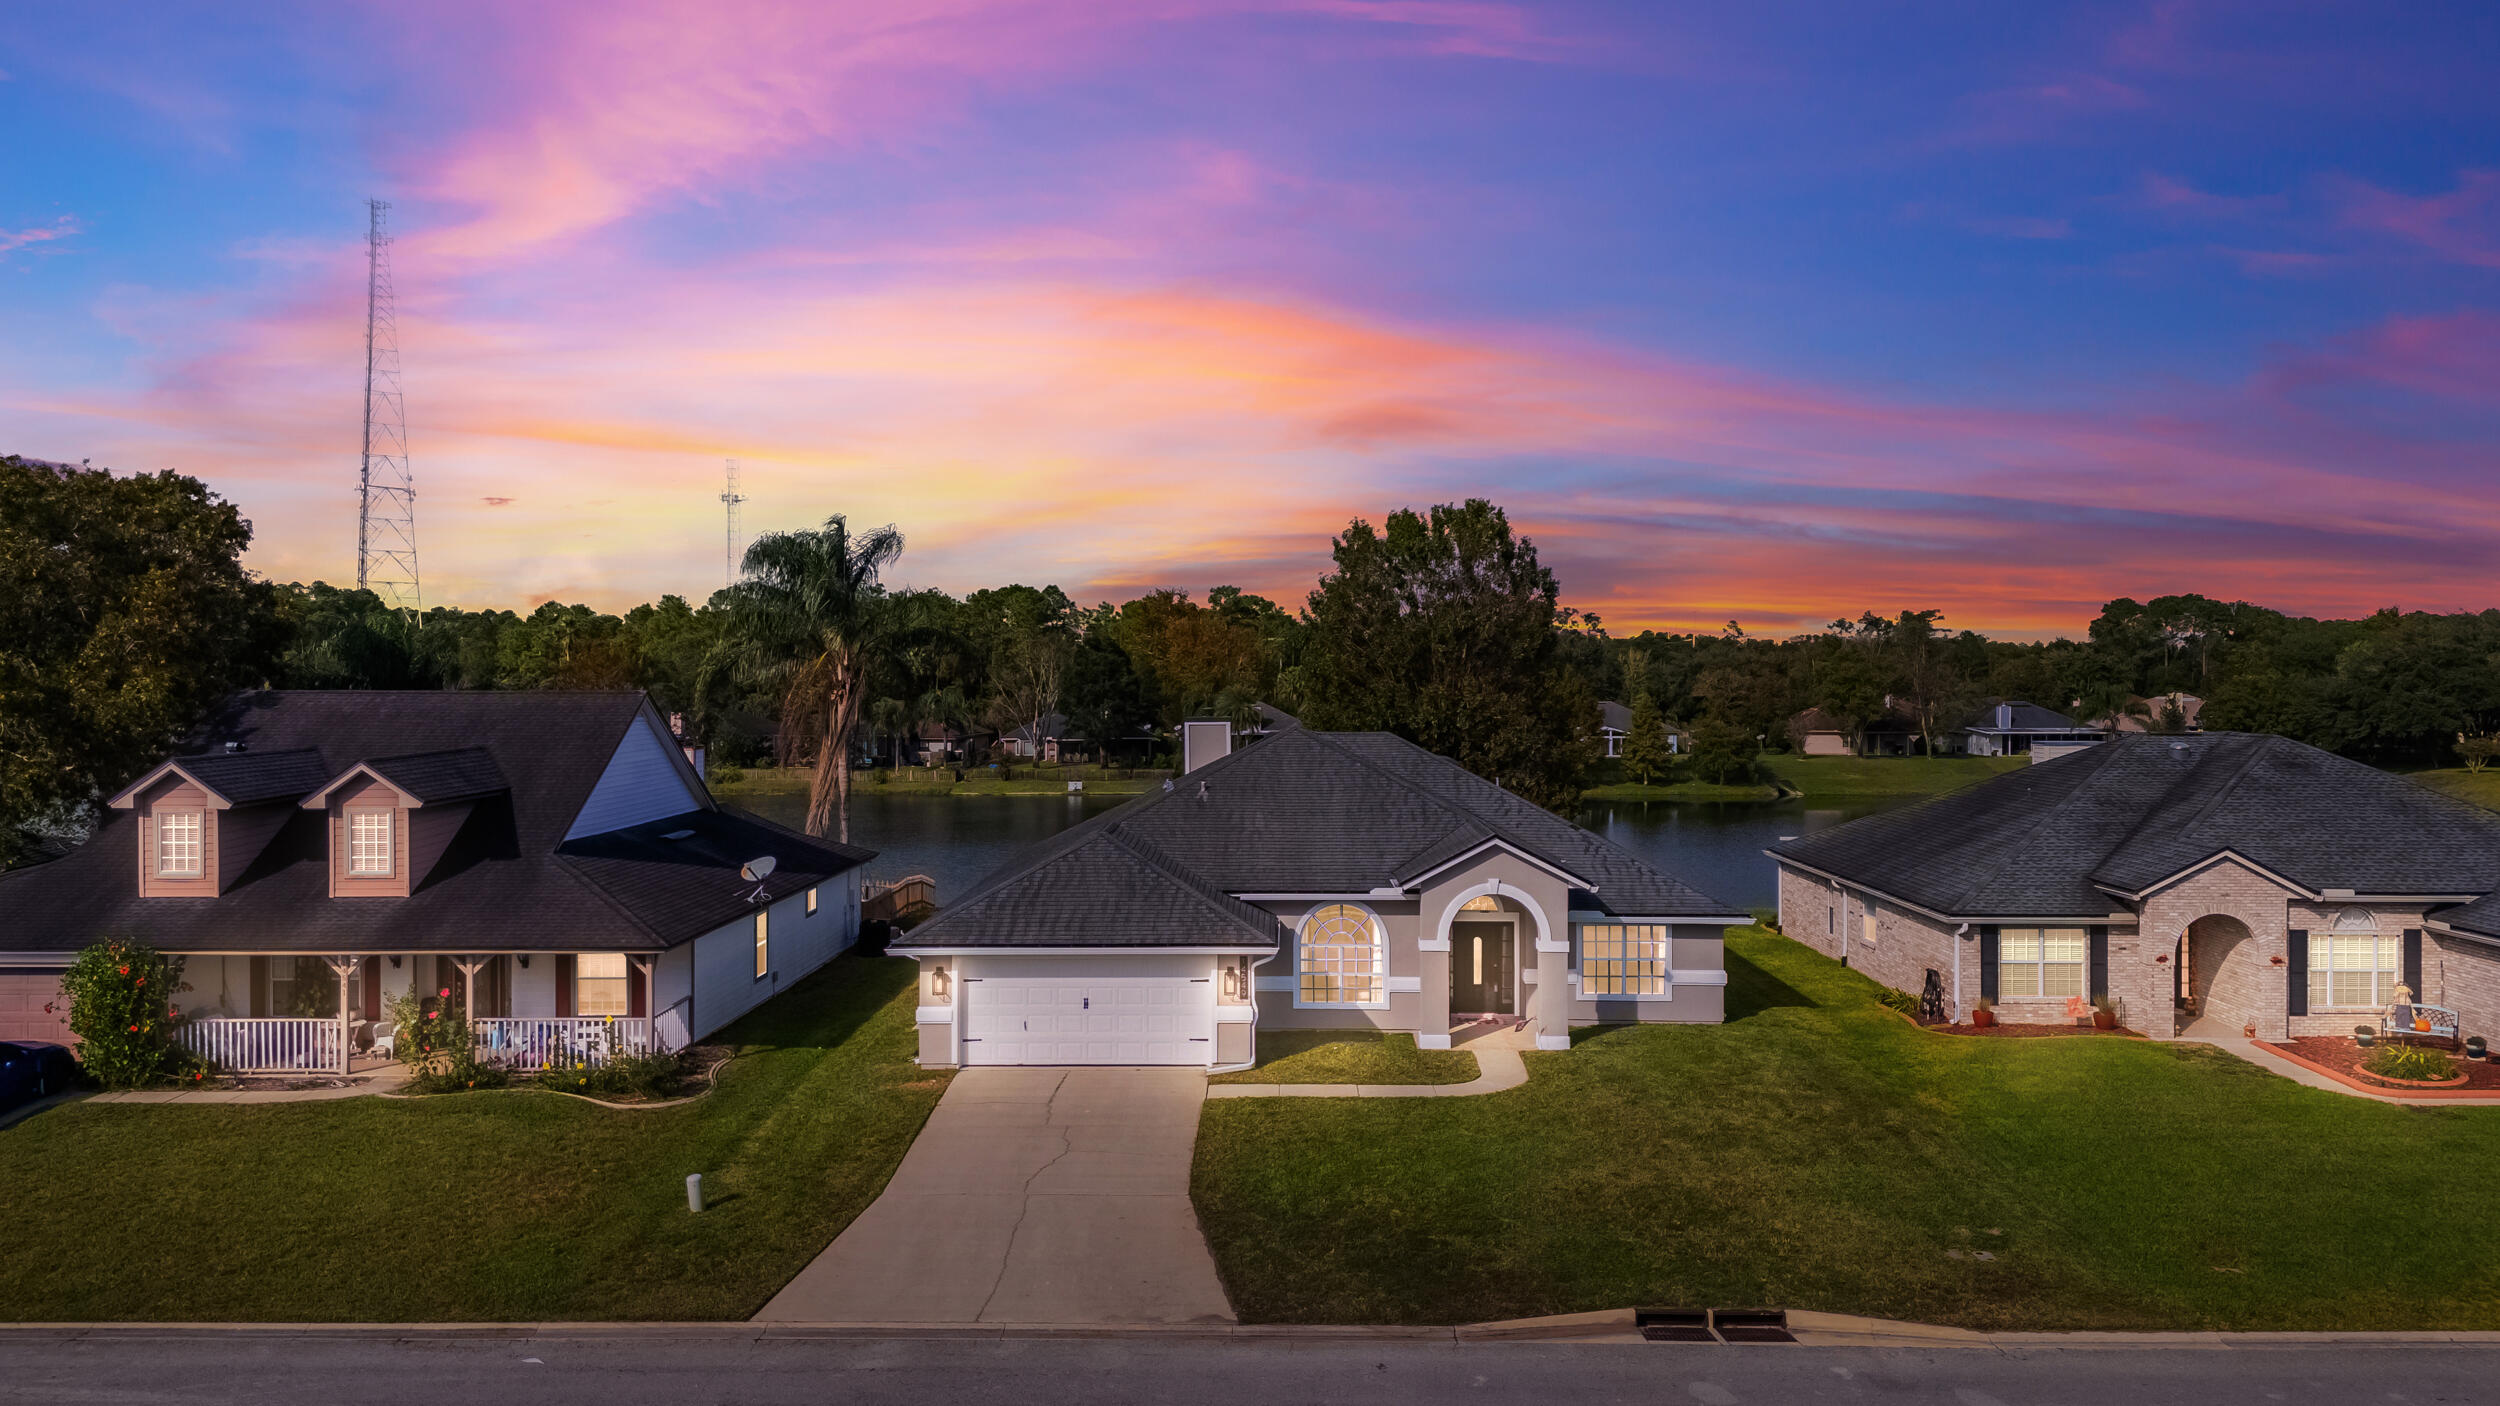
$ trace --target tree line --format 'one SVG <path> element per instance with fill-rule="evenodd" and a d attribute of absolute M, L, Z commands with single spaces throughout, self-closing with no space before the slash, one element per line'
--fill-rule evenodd
<path fill-rule="evenodd" d="M 100 797 L 125 784 L 226 693 L 236 688 L 645 689 L 723 761 L 819 765 L 808 828 L 841 833 L 852 758 L 905 756 L 924 724 L 995 736 L 1062 714 L 1068 733 L 1098 746 L 1162 748 L 1182 718 L 1220 715 L 1248 725 L 1265 702 L 1322 729 L 1376 729 L 1404 735 L 1543 805 L 1566 808 L 1605 763 L 1595 740 L 1600 699 L 1631 703 L 1642 772 L 1741 780 L 1807 707 L 1858 731 L 1887 719 L 1935 744 L 1988 699 L 2019 698 L 2087 718 L 2122 715 L 2175 692 L 2204 698 L 2203 726 L 2282 733 L 2382 765 L 2438 765 L 2500 725 L 2500 611 L 2319 620 L 2193 595 L 2110 601 L 2081 639 L 2012 643 L 1949 627 L 1936 609 L 1872 612 L 1784 638 L 1724 630 L 1611 636 L 1598 616 L 1561 604 L 1561 584 L 1499 507 L 1481 499 L 1353 521 L 1330 542 L 1331 564 L 1295 609 L 1230 586 L 1155 589 L 1123 602 L 1080 603 L 1055 585 L 1004 585 L 957 595 L 898 582 L 906 535 L 830 517 L 821 527 L 758 537 L 735 584 L 698 603 L 673 593 L 619 614 L 551 601 L 532 609 L 394 611 L 366 590 L 262 581 L 240 564 L 251 525 L 197 480 L 173 473 L 130 475 L 0 457 L 0 864 L 82 826 Z M 1657 742 L 1670 724 L 1694 744 L 1671 758 Z"/>

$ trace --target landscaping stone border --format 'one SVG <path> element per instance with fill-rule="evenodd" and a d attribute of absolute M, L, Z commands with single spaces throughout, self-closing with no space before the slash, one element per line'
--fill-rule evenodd
<path fill-rule="evenodd" d="M 479 1094 L 506 1093 L 540 1093 L 576 1099 L 605 1108 L 627 1111 L 647 1111 L 679 1107 L 711 1094 L 716 1089 L 718 1072 L 739 1056 L 734 1051 L 699 1067 L 688 1081 L 701 1084 L 694 1092 L 667 1100 L 625 1103 L 546 1086 L 535 1082 L 489 1089 L 458 1090 L 447 1093 L 411 1093 L 395 1091 L 380 1093 L 380 1097 L 408 1100 L 423 1100 Z"/>
<path fill-rule="evenodd" d="M 2448 1080 L 2432 1082 L 2388 1079 L 2383 1076 L 2370 1076 L 2371 1082 L 2366 1082 L 2343 1071 L 2306 1058 L 2281 1045 L 2266 1041 L 2254 1041 L 2256 1046 L 2299 1066 L 2349 1087 L 2388 1098 L 2430 1100 L 2460 1098 L 2494 1101 L 2494 1094 L 2489 1089 L 2467 1089 L 2468 1076 L 2462 1072 Z"/>

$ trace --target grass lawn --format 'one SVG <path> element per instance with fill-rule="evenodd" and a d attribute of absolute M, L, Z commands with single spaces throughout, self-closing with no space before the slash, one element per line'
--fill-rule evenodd
<path fill-rule="evenodd" d="M 1192 1184 L 1198 1213 L 1234 1302 L 1245 1320 L 1442 1323 L 1635 1305 L 1788 1306 L 1995 1328 L 2368 1329 L 2486 1328 L 2500 1321 L 2500 1219 L 2489 1212 L 2491 1167 L 2500 1163 L 2500 1108 L 2401 1108 L 2302 1087 L 2213 1050 L 2126 1039 L 1980 1040 L 1922 1032 L 1877 1007 L 1868 981 L 1771 932 L 1740 928 L 1728 940 L 1729 1023 L 1585 1031 L 1573 1052 L 1528 1055 L 1531 1080 L 1519 1090 L 1452 1101 L 1222 1100 L 1205 1106 Z"/>
<path fill-rule="evenodd" d="M 1412 1035 L 1348 1031 L 1262 1031 L 1257 1038 L 1257 1064 L 1252 1069 L 1210 1077 L 1210 1083 L 1379 1084 L 1436 1084 L 1463 1083 L 1475 1079 L 1480 1071 L 1473 1056 L 1463 1051 L 1426 1051 L 1417 1049 Z"/>
<path fill-rule="evenodd" d="M 2029 766 L 2029 757 L 1810 757 L 1772 753 L 1762 760 L 1785 785 L 1811 798 L 1826 796 L 1882 796 L 1942 794 L 1986 778 Z"/>
<path fill-rule="evenodd" d="M 42 1320 L 301 1320 L 712 1319 L 749 1317 L 882 1190 L 943 1090 L 945 1078 L 914 1067 L 914 966 L 904 960 L 841 958 L 714 1039 L 741 1048 L 713 1094 L 672 1110 L 618 1111 L 538 1092 L 268 1105 L 63 1105 L 0 1133 L 0 1317 Z M 684 1176 L 703 1171 L 710 1207 L 698 1217 L 685 1210 Z"/>
<path fill-rule="evenodd" d="M 1663 785 L 1626 782 L 1588 788 L 1582 792 L 1582 800 L 1600 802 L 1696 801 L 1711 802 L 1776 800 L 1781 794 L 1777 788 L 1767 785 L 1728 786 L 1702 782 L 1685 782 Z"/>
<path fill-rule="evenodd" d="M 1167 773 L 1160 770 L 1079 765 L 1058 766 L 1018 762 L 1011 778 L 985 767 L 966 769 L 965 780 L 957 783 L 950 768 L 907 767 L 885 771 L 858 771 L 853 776 L 855 794 L 968 795 L 1065 795 L 1068 781 L 1083 781 L 1088 794 L 1135 795 L 1158 789 Z M 812 768 L 744 768 L 736 781 L 711 780 L 710 787 L 716 797 L 727 800 L 760 795 L 808 794 L 814 780 Z"/>
<path fill-rule="evenodd" d="M 2405 773 L 2410 779 L 2457 797 L 2491 809 L 2500 810 L 2500 768 L 2487 768 L 2477 774 L 2458 767 Z"/>

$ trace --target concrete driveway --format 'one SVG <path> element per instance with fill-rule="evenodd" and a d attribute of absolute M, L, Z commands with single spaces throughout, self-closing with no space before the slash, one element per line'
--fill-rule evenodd
<path fill-rule="evenodd" d="M 1189 1199 L 1189 1174 L 1206 1081 L 1195 1069 L 1029 1068 L 959 1071 L 882 1196 L 758 1314 L 759 1321 L 922 1323 L 1137 1324 L 1231 1322 L 1233 1318 Z"/>

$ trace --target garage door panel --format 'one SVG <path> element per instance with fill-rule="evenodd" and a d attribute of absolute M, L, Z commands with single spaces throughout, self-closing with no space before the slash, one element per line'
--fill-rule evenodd
<path fill-rule="evenodd" d="M 1039 1064 L 1205 1065 L 1212 1046 L 1212 987 L 1208 980 L 1178 977 L 1037 977 L 1033 978 L 969 978 L 962 985 L 965 1063 L 980 1065 Z"/>
<path fill-rule="evenodd" d="M 66 1016 L 67 1002 L 60 992 L 61 969 L 0 969 L 0 1039 L 65 1043 L 72 1043 Z"/>

